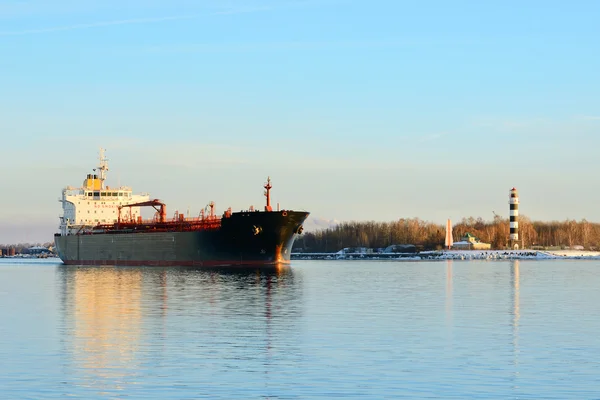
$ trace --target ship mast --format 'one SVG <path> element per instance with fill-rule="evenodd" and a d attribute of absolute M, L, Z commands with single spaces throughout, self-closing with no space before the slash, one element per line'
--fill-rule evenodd
<path fill-rule="evenodd" d="M 106 149 L 100 148 L 99 158 L 100 162 L 100 164 L 98 168 L 100 171 L 100 185 L 101 185 L 100 189 L 104 189 L 104 182 L 106 179 L 106 171 L 109 171 L 107 159 L 104 154 L 105 150 Z"/>
<path fill-rule="evenodd" d="M 270 199 L 270 190 L 272 187 L 272 186 L 270 182 L 270 178 L 269 176 L 267 182 L 264 186 L 265 190 L 264 194 L 266 198 L 266 202 L 265 211 L 272 211 L 272 209 Z"/>

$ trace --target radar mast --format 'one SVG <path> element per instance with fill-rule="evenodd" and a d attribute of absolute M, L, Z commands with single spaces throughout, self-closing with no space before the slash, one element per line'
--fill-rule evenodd
<path fill-rule="evenodd" d="M 104 189 L 104 182 L 106 179 L 106 172 L 109 170 L 108 165 L 108 160 L 105 156 L 105 149 L 101 148 L 100 149 L 99 155 L 100 165 L 99 164 L 98 168 L 100 171 L 100 179 L 101 189 Z"/>

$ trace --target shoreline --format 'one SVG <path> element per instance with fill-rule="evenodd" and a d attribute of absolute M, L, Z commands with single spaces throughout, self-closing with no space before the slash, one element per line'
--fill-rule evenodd
<path fill-rule="evenodd" d="M 468 260 L 569 260 L 575 259 L 592 260 L 600 260 L 600 252 L 577 250 L 564 250 L 552 251 L 523 249 L 525 250 L 450 250 L 426 251 L 415 253 L 305 253 L 292 253 L 291 260 L 350 260 L 403 261 Z"/>
<path fill-rule="evenodd" d="M 452 260 L 461 261 L 484 260 L 600 260 L 600 252 L 592 251 L 564 250 L 553 251 L 531 250 L 453 250 L 425 251 L 417 253 L 351 253 L 347 254 L 329 253 L 291 253 L 291 261 L 316 261 L 321 260 L 330 261 L 385 261 L 394 262 L 417 261 L 443 261 Z M 54 263 L 63 263 L 59 257 L 28 257 L 12 256 L 0 258 L 0 262 L 13 262 L 18 264 L 31 262 Z"/>

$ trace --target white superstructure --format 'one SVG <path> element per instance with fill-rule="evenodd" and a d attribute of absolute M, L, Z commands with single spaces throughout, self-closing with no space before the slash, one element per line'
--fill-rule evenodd
<path fill-rule="evenodd" d="M 149 193 L 133 194 L 132 189 L 126 186 L 114 187 L 105 186 L 106 174 L 108 170 L 108 164 L 104 154 L 105 149 L 100 148 L 100 155 L 99 176 L 94 168 L 94 174 L 87 174 L 82 186 L 78 188 L 68 186 L 63 189 L 62 196 L 58 201 L 62 203 L 63 213 L 60 217 L 60 231 L 61 235 L 73 234 L 78 232 L 82 232 L 99 224 L 110 224 L 118 221 L 118 206 L 128 204 L 149 201 Z M 127 207 L 122 210 L 121 221 L 136 220 L 141 216 L 139 207 Z"/>

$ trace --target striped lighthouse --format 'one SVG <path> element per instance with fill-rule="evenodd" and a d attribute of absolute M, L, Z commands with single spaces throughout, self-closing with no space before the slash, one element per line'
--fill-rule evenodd
<path fill-rule="evenodd" d="M 519 199 L 517 190 L 513 187 L 509 193 L 510 217 L 510 228 L 509 245 L 511 249 L 519 249 L 518 241 L 519 243 L 518 222 L 518 214 Z"/>

